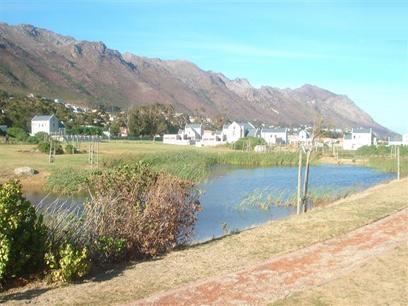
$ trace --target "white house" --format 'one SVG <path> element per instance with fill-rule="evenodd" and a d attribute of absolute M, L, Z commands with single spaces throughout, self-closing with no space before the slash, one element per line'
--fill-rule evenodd
<path fill-rule="evenodd" d="M 232 143 L 244 137 L 259 137 L 259 130 L 255 128 L 255 127 L 252 123 L 248 122 L 237 122 L 235 121 L 230 124 L 225 124 L 223 127 L 222 133 L 228 143 Z"/>
<path fill-rule="evenodd" d="M 40 116 L 34 116 L 31 121 L 31 134 L 33 137 L 36 133 L 40 132 L 44 132 L 51 135 L 52 134 L 59 134 L 64 133 L 64 127 L 62 123 L 53 115 L 42 115 Z"/>
<path fill-rule="evenodd" d="M 343 149 L 346 150 L 356 150 L 361 147 L 368 145 L 366 146 L 375 145 L 376 143 L 376 139 L 374 133 L 373 133 L 371 128 L 353 128 L 351 132 L 352 133 L 344 133 L 343 140 Z"/>
<path fill-rule="evenodd" d="M 408 133 L 407 133 L 403 135 L 402 138 L 402 143 L 403 145 L 407 145 L 408 147 Z"/>
<path fill-rule="evenodd" d="M 298 134 L 298 142 L 301 143 L 307 143 L 311 141 L 311 137 L 309 133 L 309 132 L 304 129 L 302 129 Z"/>
<path fill-rule="evenodd" d="M 201 124 L 186 124 L 184 131 L 184 135 L 186 135 L 186 138 L 196 141 L 201 139 L 203 134 L 203 129 Z"/>
<path fill-rule="evenodd" d="M 400 135 L 395 135 L 388 137 L 388 145 L 393 146 L 399 146 L 403 144 L 403 137 Z"/>
<path fill-rule="evenodd" d="M 287 144 L 288 142 L 288 133 L 287 128 L 263 128 L 261 131 L 261 137 L 269 144 Z"/>
<path fill-rule="evenodd" d="M 196 142 L 196 146 L 215 146 L 226 143 L 225 142 L 225 137 L 223 136 L 221 131 L 217 131 L 205 130 L 203 133 L 201 140 L 201 141 Z"/>

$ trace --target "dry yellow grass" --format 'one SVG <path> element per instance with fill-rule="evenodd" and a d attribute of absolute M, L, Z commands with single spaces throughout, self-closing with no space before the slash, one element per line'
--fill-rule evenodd
<path fill-rule="evenodd" d="M 323 208 L 318 208 L 304 215 L 291 217 L 284 220 L 272 222 L 260 227 L 204 244 L 173 252 L 164 257 L 123 267 L 119 267 L 81 283 L 57 288 L 48 286 L 42 282 L 33 283 L 25 287 L 3 293 L 0 297 L 9 302 L 20 303 L 29 300 L 34 303 L 49 304 L 110 304 L 129 301 L 146 296 L 159 291 L 171 289 L 192 281 L 239 270 L 246 266 L 253 265 L 273 256 L 285 253 L 342 234 L 386 216 L 408 206 L 408 194 L 407 189 L 408 179 L 377 186 Z"/>
<path fill-rule="evenodd" d="M 403 245 L 383 255 L 369 261 L 346 276 L 319 287 L 316 287 L 311 290 L 304 291 L 272 304 L 276 306 L 307 305 L 385 305 L 408 305 L 408 245 Z"/>

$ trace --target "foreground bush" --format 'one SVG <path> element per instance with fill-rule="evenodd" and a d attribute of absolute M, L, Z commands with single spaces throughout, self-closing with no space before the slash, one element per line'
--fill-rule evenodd
<path fill-rule="evenodd" d="M 23 197 L 20 184 L 16 181 L 9 181 L 0 186 L 0 281 L 10 278 L 26 275 L 37 270 L 43 266 L 43 262 L 45 251 L 46 233 L 46 229 L 42 222 L 42 217 L 37 215 L 33 206 Z"/>
<path fill-rule="evenodd" d="M 89 259 L 87 248 L 85 247 L 80 250 L 77 249 L 70 244 L 66 244 L 59 248 L 59 252 L 57 254 L 53 253 L 47 253 L 45 257 L 47 266 L 50 268 L 51 272 L 50 276 L 52 281 L 59 282 L 69 282 L 81 278 L 85 276 L 89 273 L 91 266 Z"/>
<path fill-rule="evenodd" d="M 162 254 L 179 244 L 185 243 L 189 241 L 193 232 L 196 219 L 196 213 L 200 207 L 191 183 L 183 181 L 163 173 L 156 172 L 142 162 L 132 166 L 122 166 L 113 170 L 104 172 L 91 178 L 91 200 L 85 205 L 84 214 L 84 227 L 89 238 L 88 245 L 90 246 L 92 259 L 100 263 L 110 261 L 116 257 L 121 258 L 122 255 L 129 259 L 142 258 L 148 256 L 154 256 Z"/>

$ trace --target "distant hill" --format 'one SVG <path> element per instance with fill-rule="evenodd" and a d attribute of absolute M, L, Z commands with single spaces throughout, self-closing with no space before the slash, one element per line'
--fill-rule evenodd
<path fill-rule="evenodd" d="M 310 124 L 322 115 L 325 124 L 343 128 L 360 127 L 372 127 L 380 136 L 393 133 L 376 122 L 345 95 L 339 95 L 313 85 L 305 85 L 296 89 L 282 89 L 266 86 L 255 88 L 245 79 L 230 80 L 222 74 L 209 71 L 204 71 L 192 63 L 185 61 L 167 61 L 142 57 L 128 53 L 122 53 L 108 48 L 101 42 L 79 41 L 71 37 L 63 36 L 47 30 L 28 25 L 11 26 L 0 22 L 0 88 L 13 93 L 32 93 L 68 100 L 79 105 L 94 105 L 99 104 L 119 106 L 125 109 L 133 105 L 160 103 L 174 105 L 177 111 L 193 114 L 201 114 L 209 117 L 226 116 L 232 119 L 262 121 L 273 124 L 288 125 Z"/>

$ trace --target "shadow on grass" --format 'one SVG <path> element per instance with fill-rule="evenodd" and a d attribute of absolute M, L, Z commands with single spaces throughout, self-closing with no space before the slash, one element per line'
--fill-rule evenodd
<path fill-rule="evenodd" d="M 1 296 L 0 297 L 0 303 L 5 303 L 9 301 L 17 301 L 30 300 L 41 295 L 42 294 L 52 289 L 53 288 L 38 288 L 34 289 L 31 289 L 26 291 L 13 293 L 8 294 Z"/>

